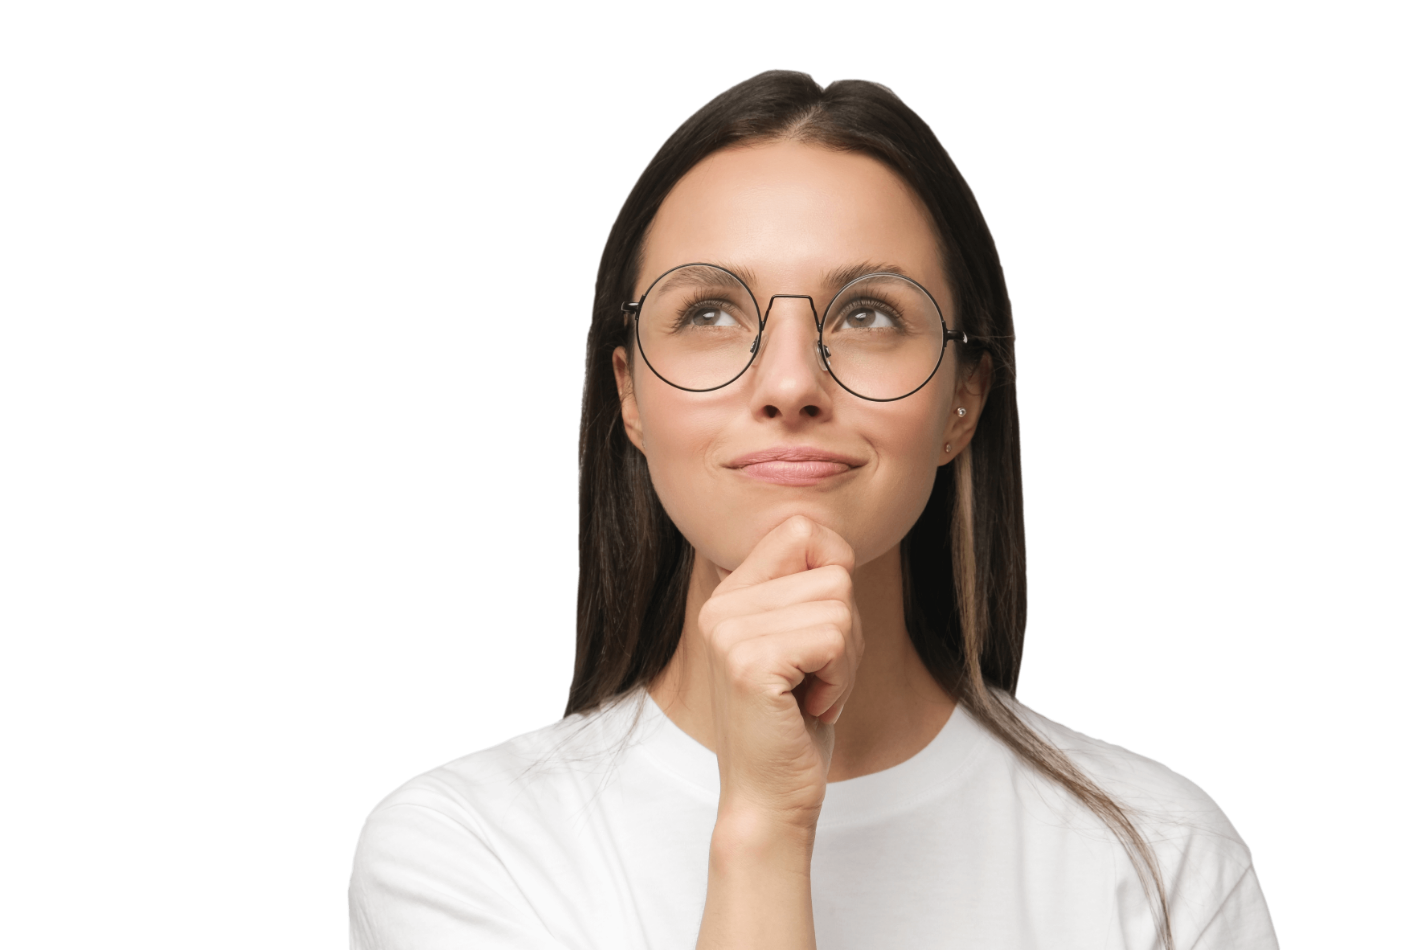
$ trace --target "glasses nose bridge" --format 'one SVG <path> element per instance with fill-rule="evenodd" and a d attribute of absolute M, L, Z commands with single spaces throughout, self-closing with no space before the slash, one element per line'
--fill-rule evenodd
<path fill-rule="evenodd" d="M 802 300 L 806 302 L 812 318 L 814 329 L 817 335 L 814 341 L 814 349 L 816 353 L 818 368 L 824 372 L 828 371 L 825 351 L 820 344 L 822 327 L 815 301 L 812 296 L 804 294 L 774 294 L 769 297 L 759 325 L 758 336 L 752 349 L 754 357 L 764 350 L 764 334 L 775 302 L 780 299 Z"/>
<path fill-rule="evenodd" d="M 812 315 L 814 324 L 820 332 L 820 323 L 815 302 L 812 296 L 804 294 L 773 294 L 768 299 L 761 322 L 760 330 L 765 328 L 767 323 L 771 316 L 771 312 L 776 301 L 780 299 L 805 300 Z"/>

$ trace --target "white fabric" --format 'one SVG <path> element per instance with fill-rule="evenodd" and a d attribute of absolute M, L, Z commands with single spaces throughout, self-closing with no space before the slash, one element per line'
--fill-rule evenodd
<path fill-rule="evenodd" d="M 419 776 L 376 806 L 361 835 L 349 890 L 353 950 L 454 950 L 458 948 L 653 950 L 694 947 L 706 890 L 708 849 L 718 797 L 717 757 L 675 726 L 642 690 L 592 715 L 573 717 Z M 1038 777 L 958 706 L 935 740 L 910 760 L 885 771 L 829 785 L 817 830 L 812 869 L 816 937 L 819 950 L 871 947 L 1144 950 L 1157 946 L 1149 903 L 1122 847 L 1100 822 L 1058 786 Z M 1176 950 L 1267 950 L 1278 947 L 1247 848 L 1217 806 L 1198 787 L 1155 762 L 1071 731 L 1022 709 L 1026 719 L 1136 814 L 1138 826 L 1154 844 L 1169 901 Z"/>

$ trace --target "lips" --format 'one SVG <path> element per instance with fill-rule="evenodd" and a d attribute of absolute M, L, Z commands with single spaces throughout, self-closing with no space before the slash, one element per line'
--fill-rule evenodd
<path fill-rule="evenodd" d="M 838 453 L 805 447 L 778 447 L 747 454 L 732 461 L 727 466 L 755 479 L 776 484 L 799 486 L 813 485 L 859 467 L 861 461 Z"/>

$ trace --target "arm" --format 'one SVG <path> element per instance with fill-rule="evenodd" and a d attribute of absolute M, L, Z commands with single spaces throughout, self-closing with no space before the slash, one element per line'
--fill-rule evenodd
<path fill-rule="evenodd" d="M 718 816 L 710 846 L 708 888 L 698 950 L 765 948 L 808 950 L 815 948 L 811 892 L 811 856 L 833 748 L 833 726 L 851 690 L 862 647 L 851 583 L 852 552 L 840 536 L 803 518 L 794 518 L 770 532 L 737 570 L 727 575 L 699 614 L 699 633 L 708 664 L 714 734 L 721 784 Z"/>
<path fill-rule="evenodd" d="M 720 815 L 710 847 L 708 895 L 698 942 L 698 950 L 721 948 L 777 948 L 781 950 L 812 950 L 815 946 L 811 897 L 810 864 L 813 834 L 810 830 L 764 821 L 753 815 L 735 818 Z"/>

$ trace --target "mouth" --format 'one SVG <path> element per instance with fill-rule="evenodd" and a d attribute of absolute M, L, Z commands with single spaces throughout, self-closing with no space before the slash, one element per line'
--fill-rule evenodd
<path fill-rule="evenodd" d="M 747 476 L 759 481 L 790 486 L 810 486 L 846 473 L 864 464 L 858 460 L 838 453 L 805 447 L 782 446 L 743 455 L 729 463 L 727 467 L 737 470 Z"/>

